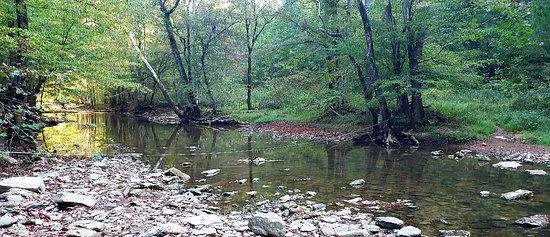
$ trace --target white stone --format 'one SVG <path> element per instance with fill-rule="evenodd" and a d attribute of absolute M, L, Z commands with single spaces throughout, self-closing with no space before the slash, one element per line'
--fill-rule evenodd
<path fill-rule="evenodd" d="M 70 228 L 79 227 L 83 228 L 100 232 L 104 231 L 106 229 L 106 225 L 104 223 L 90 220 L 79 220 L 81 221 L 77 221 L 69 225 Z"/>
<path fill-rule="evenodd" d="M 180 234 L 186 232 L 187 229 L 186 229 L 178 224 L 176 223 L 165 223 L 158 226 L 162 229 L 162 233 L 167 234 Z"/>
<path fill-rule="evenodd" d="M 191 217 L 186 218 L 184 221 L 194 226 L 207 226 L 211 227 L 220 226 L 223 224 L 221 219 L 216 215 L 212 214 L 201 214 L 203 215 L 199 215 Z"/>
<path fill-rule="evenodd" d="M 90 196 L 73 193 L 62 193 L 57 195 L 57 196 L 53 198 L 55 202 L 59 205 L 72 205 L 79 204 L 91 207 L 95 206 L 96 202 L 94 198 Z"/>
<path fill-rule="evenodd" d="M 90 237 L 99 236 L 99 233 L 93 230 L 88 229 L 84 228 L 77 228 L 69 230 L 66 234 L 66 236 L 73 237 Z"/>
<path fill-rule="evenodd" d="M 360 197 L 356 197 L 358 198 L 354 198 L 349 200 L 345 200 L 345 202 L 356 205 L 360 205 L 359 204 L 362 200 L 362 198 Z"/>
<path fill-rule="evenodd" d="M 43 192 L 45 188 L 45 186 L 43 178 L 39 177 L 11 177 L 13 178 L 8 178 L 1 181 L 0 182 L 0 192 L 3 192 L 12 188 L 18 188 L 32 191 L 37 192 Z"/>
<path fill-rule="evenodd" d="M 216 229 L 211 227 L 204 227 L 204 228 L 193 230 L 193 234 L 196 235 L 207 235 L 205 236 L 215 235 L 216 233 Z"/>
<path fill-rule="evenodd" d="M 10 214 L 4 214 L 0 219 L 0 227 L 5 227 L 10 226 L 16 223 L 17 223 L 17 219 L 13 218 Z"/>
<path fill-rule="evenodd" d="M 397 231 L 397 236 L 400 237 L 406 237 L 421 236 L 421 230 L 415 227 L 411 226 L 405 226 Z"/>
<path fill-rule="evenodd" d="M 221 169 L 209 169 L 211 170 L 206 170 L 201 172 L 201 174 L 202 174 L 207 177 L 211 177 L 216 175 L 220 173 Z"/>
<path fill-rule="evenodd" d="M 283 203 L 287 202 L 291 200 L 291 197 L 289 195 L 285 195 L 283 196 L 278 200 L 282 203 Z"/>
<path fill-rule="evenodd" d="M 492 165 L 495 167 L 503 169 L 516 169 L 521 166 L 523 166 L 519 163 L 514 161 L 503 161 Z"/>
<path fill-rule="evenodd" d="M 349 183 L 350 186 L 355 187 L 360 187 L 365 184 L 366 181 L 363 179 L 358 179 L 356 180 L 355 180 Z"/>
<path fill-rule="evenodd" d="M 526 172 L 530 173 L 532 175 L 547 175 L 547 173 L 543 170 L 526 170 Z"/>
<path fill-rule="evenodd" d="M 480 191 L 480 195 L 483 197 L 488 197 L 490 194 L 490 192 L 488 191 Z"/>
<path fill-rule="evenodd" d="M 302 221 L 301 225 L 299 229 L 301 230 L 299 231 L 306 232 L 311 232 L 317 229 L 313 224 L 308 221 Z"/>
<path fill-rule="evenodd" d="M 508 200 L 523 199 L 527 199 L 532 197 L 534 192 L 527 190 L 520 189 L 518 190 L 506 193 L 501 194 L 501 197 Z"/>

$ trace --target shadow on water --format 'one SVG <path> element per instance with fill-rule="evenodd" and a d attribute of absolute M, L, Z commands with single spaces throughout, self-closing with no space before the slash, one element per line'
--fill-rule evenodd
<path fill-rule="evenodd" d="M 438 229 L 466 229 L 472 231 L 473 236 L 550 236 L 549 229 L 527 231 L 512 224 L 519 217 L 535 214 L 550 214 L 550 176 L 530 176 L 527 172 L 499 170 L 486 163 L 481 163 L 473 159 L 454 160 L 445 158 L 437 159 L 429 156 L 430 149 L 384 149 L 377 147 L 360 147 L 338 144 L 321 144 L 303 140 L 274 139 L 269 136 L 233 130 L 151 124 L 134 118 L 105 113 L 67 115 L 75 121 L 48 128 L 44 132 L 42 145 L 44 149 L 61 153 L 82 154 L 133 152 L 143 153 L 146 161 L 154 168 L 176 167 L 189 174 L 193 180 L 206 179 L 199 172 L 219 167 L 223 172 L 207 179 L 206 183 L 222 187 L 223 191 L 239 191 L 236 195 L 229 197 L 220 204 L 223 211 L 240 210 L 241 206 L 251 201 L 245 193 L 252 190 L 258 191 L 255 202 L 262 196 L 274 198 L 273 193 L 282 192 L 277 186 L 319 193 L 312 200 L 326 203 L 331 208 L 335 208 L 337 203 L 350 198 L 354 195 L 359 195 L 365 200 L 380 200 L 390 202 L 400 199 L 411 199 L 419 209 L 400 208 L 381 215 L 393 215 L 404 219 L 406 223 L 419 227 L 428 235 L 435 235 Z M 486 190 L 496 193 L 512 191 L 521 188 L 535 191 L 534 200 L 504 201 L 497 196 L 485 198 L 479 197 L 479 191 Z M 251 160 L 260 157 L 270 160 L 281 160 L 281 162 L 268 162 L 259 166 L 242 160 Z M 356 179 L 365 179 L 366 185 L 356 190 L 347 184 Z M 246 184 L 238 184 L 232 181 L 247 179 Z M 190 166 L 180 166 L 184 162 L 189 162 Z M 535 168 L 528 165 L 525 169 Z M 260 182 L 253 182 L 256 177 Z"/>

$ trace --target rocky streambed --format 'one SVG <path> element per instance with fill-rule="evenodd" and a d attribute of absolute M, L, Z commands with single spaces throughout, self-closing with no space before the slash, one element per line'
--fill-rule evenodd
<path fill-rule="evenodd" d="M 191 187 L 188 183 L 190 176 L 175 168 L 164 170 L 155 170 L 138 159 L 138 154 L 113 156 L 93 159 L 60 159 L 52 158 L 38 164 L 28 167 L 28 171 L 19 172 L 21 176 L 5 178 L 0 181 L 0 213 L 0 236 L 7 236 L 209 236 L 411 236 L 421 236 L 422 231 L 395 217 L 374 215 L 381 212 L 377 207 L 372 213 L 351 207 L 343 207 L 336 210 L 327 210 L 325 204 L 311 201 L 311 197 L 315 196 L 315 192 L 290 191 L 273 201 L 258 196 L 241 210 L 222 214 L 216 205 L 224 195 L 232 194 L 206 184 Z M 453 230 L 441 230 L 439 236 L 469 236 L 469 231 Z M 548 217 L 544 216 L 521 220 L 526 223 L 534 223 Z M 377 203 L 377 201 L 368 201 L 355 198 L 347 202 L 362 202 Z M 251 191 L 246 194 L 254 197 L 257 192 Z M 4 172 L 1 176 L 9 176 Z"/>

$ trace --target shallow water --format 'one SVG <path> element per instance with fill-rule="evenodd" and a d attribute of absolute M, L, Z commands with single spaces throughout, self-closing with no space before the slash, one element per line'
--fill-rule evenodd
<path fill-rule="evenodd" d="M 221 205 L 224 211 L 241 209 L 247 202 L 246 191 L 255 190 L 261 195 L 272 197 L 275 192 L 283 192 L 277 186 L 285 186 L 291 190 L 314 191 L 318 193 L 312 200 L 326 203 L 331 208 L 336 208 L 335 204 L 359 195 L 365 200 L 379 200 L 391 202 L 400 199 L 411 199 L 418 209 L 400 208 L 381 215 L 392 215 L 402 218 L 406 223 L 421 228 L 426 235 L 435 236 L 438 229 L 469 229 L 473 236 L 550 236 L 550 229 L 526 230 L 513 224 L 514 220 L 531 214 L 550 214 L 550 176 L 532 176 L 520 170 L 535 168 L 549 170 L 546 166 L 524 166 L 518 171 L 499 170 L 486 163 L 471 159 L 454 160 L 446 158 L 436 159 L 429 155 L 430 150 L 446 148 L 402 149 L 387 150 L 379 148 L 317 143 L 305 140 L 276 139 L 266 135 L 233 130 L 192 127 L 183 127 L 153 124 L 129 117 L 105 113 L 67 114 L 66 117 L 77 122 L 64 123 L 45 129 L 42 139 L 42 148 L 51 152 L 55 151 L 62 154 L 85 154 L 129 152 L 143 153 L 145 158 L 150 164 L 161 168 L 176 167 L 189 174 L 195 180 L 204 179 L 200 172 L 208 169 L 221 168 L 220 174 L 206 179 L 209 185 L 222 186 L 224 191 L 240 191 Z M 496 193 L 512 191 L 518 189 L 534 190 L 534 200 L 506 201 L 496 197 L 481 198 L 478 191 L 487 190 Z M 241 161 L 256 157 L 279 161 L 266 163 L 259 166 Z M 366 185 L 358 190 L 347 184 L 356 179 L 366 179 Z M 245 184 L 229 183 L 240 179 L 248 179 Z M 180 165 L 184 162 L 190 162 L 192 166 L 185 168 Z M 259 178 L 260 182 L 252 182 L 252 178 Z"/>

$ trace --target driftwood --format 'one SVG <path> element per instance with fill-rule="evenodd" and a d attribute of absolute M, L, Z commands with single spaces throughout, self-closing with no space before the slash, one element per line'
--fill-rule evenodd
<path fill-rule="evenodd" d="M 191 124 L 197 125 L 216 126 L 235 126 L 242 125 L 244 124 L 240 122 L 226 117 L 220 117 L 216 118 L 209 118 L 194 120 L 191 121 Z"/>
<path fill-rule="evenodd" d="M 358 133 L 353 139 L 355 145 L 365 145 L 376 144 L 384 146 L 393 147 L 415 147 L 420 145 L 420 143 L 411 133 L 399 131 L 400 132 L 389 132 L 387 137 L 373 137 L 370 132 L 366 132 Z"/>

